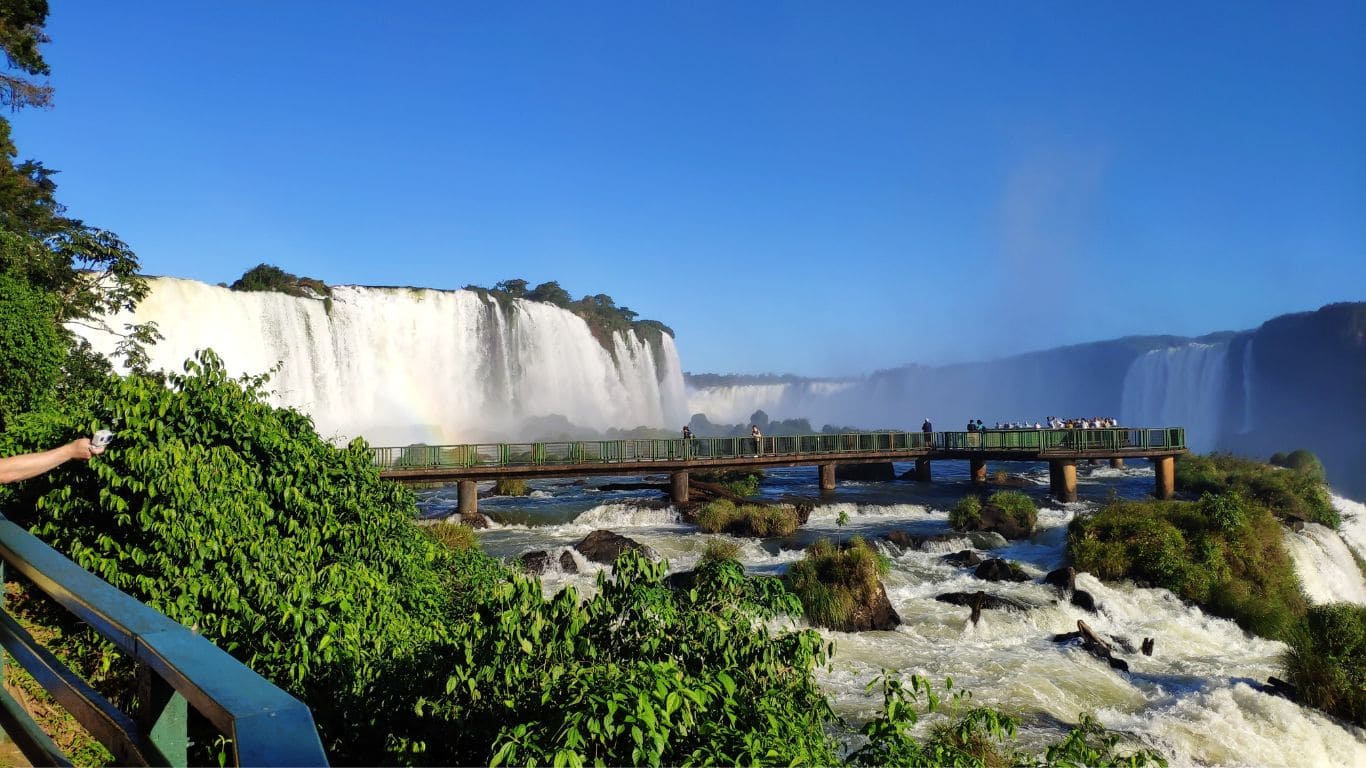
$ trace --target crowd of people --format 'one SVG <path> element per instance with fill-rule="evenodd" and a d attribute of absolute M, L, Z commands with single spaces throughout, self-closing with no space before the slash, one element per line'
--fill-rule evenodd
<path fill-rule="evenodd" d="M 1077 418 L 1065 419 L 1049 415 L 1044 422 L 1036 421 L 1031 423 L 1025 420 L 1020 421 L 996 422 L 994 427 L 987 427 L 981 419 L 969 420 L 965 431 L 972 432 L 980 432 L 988 429 L 1001 430 L 1038 429 L 1091 429 L 1114 428 L 1119 427 L 1119 420 L 1111 417 Z M 929 423 L 928 418 L 925 423 Z"/>

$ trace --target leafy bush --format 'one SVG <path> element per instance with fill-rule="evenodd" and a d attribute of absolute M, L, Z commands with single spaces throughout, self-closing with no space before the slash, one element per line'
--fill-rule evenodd
<path fill-rule="evenodd" d="M 870 596 L 881 591 L 881 578 L 890 568 L 890 562 L 860 537 L 854 537 L 842 547 L 826 539 L 820 539 L 808 547 L 803 560 L 796 562 L 788 570 L 787 581 L 791 589 L 800 599 L 804 614 L 812 624 L 847 632 L 855 628 L 854 613 L 859 606 L 871 603 Z"/>
<path fill-rule="evenodd" d="M 959 500 L 949 512 L 948 521 L 955 530 L 974 530 L 981 525 L 981 512 L 982 506 L 980 498 L 975 495 L 968 495 Z"/>
<path fill-rule="evenodd" d="M 1366 606 L 1339 603 L 1312 607 L 1298 630 L 1290 636 L 1289 647 L 1283 657 L 1288 681 L 1296 687 L 1298 697 L 1305 704 L 1316 707 L 1359 726 L 1366 726 Z"/>
<path fill-rule="evenodd" d="M 58 323 L 60 301 L 56 295 L 34 289 L 25 281 L 0 272 L 0 429 L 15 415 L 41 407 L 52 401 L 66 355 L 66 342 Z M 9 246 L 10 234 L 0 231 L 0 248 Z"/>
<path fill-rule="evenodd" d="M 1200 495 L 1208 493 L 1218 495 L 1234 491 L 1269 508 L 1275 514 L 1284 518 L 1314 522 L 1336 528 L 1340 523 L 1340 518 L 1323 485 L 1323 470 L 1316 457 L 1308 451 L 1296 451 L 1282 458 L 1287 467 L 1293 462 L 1296 467 L 1291 471 L 1283 471 L 1266 464 L 1225 454 L 1202 456 L 1189 455 L 1179 456 L 1176 463 L 1176 484 L 1184 492 Z"/>
<path fill-rule="evenodd" d="M 1276 639 L 1285 639 L 1307 607 L 1292 562 L 1283 546 L 1281 526 L 1267 508 L 1234 492 L 1218 496 L 1207 494 L 1199 501 L 1134 502 L 1112 501 L 1092 516 L 1074 519 L 1068 533 L 1068 552 L 1078 570 L 1090 571 L 1101 579 L 1131 579 L 1145 584 L 1166 588 L 1212 613 L 1236 620 L 1245 630 Z"/>
<path fill-rule="evenodd" d="M 712 533 L 724 532 L 735 535 L 765 537 L 790 535 L 800 526 L 797 510 L 792 505 L 762 505 L 746 504 L 738 506 L 726 499 L 719 499 L 707 503 L 695 513 L 696 525 L 705 532 Z"/>

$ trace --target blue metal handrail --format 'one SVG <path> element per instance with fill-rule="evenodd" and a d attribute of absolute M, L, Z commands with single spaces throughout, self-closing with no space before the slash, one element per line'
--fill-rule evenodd
<path fill-rule="evenodd" d="M 186 765 L 185 707 L 187 703 L 231 741 L 237 766 L 323 766 L 328 763 L 309 708 L 253 671 L 213 644 L 85 570 L 19 526 L 0 516 L 0 559 L 130 657 L 147 678 L 151 708 L 135 718 L 121 712 L 33 640 L 6 612 L 0 612 L 0 643 L 83 726 L 113 753 L 117 764 Z M 37 728 L 28 714 L 7 696 L 0 696 L 0 721 L 34 765 L 65 764 L 65 758 Z"/>

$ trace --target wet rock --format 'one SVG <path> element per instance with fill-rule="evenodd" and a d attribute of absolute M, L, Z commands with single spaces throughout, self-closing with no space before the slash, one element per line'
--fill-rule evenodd
<path fill-rule="evenodd" d="M 876 591 L 863 597 L 855 606 L 851 616 L 852 626 L 851 631 L 892 630 L 902 622 L 893 608 L 886 594 L 885 587 L 879 582 Z"/>
<path fill-rule="evenodd" d="M 696 573 L 692 570 L 669 573 L 665 579 L 665 583 L 669 588 L 680 591 L 684 591 L 692 589 L 696 579 Z"/>
<path fill-rule="evenodd" d="M 1065 591 L 1070 591 L 1075 589 L 1075 569 L 1069 565 L 1068 567 L 1056 569 L 1046 574 L 1043 580 L 1046 583 Z"/>
<path fill-rule="evenodd" d="M 975 548 L 983 550 L 987 550 L 1006 546 L 1008 542 L 1005 537 L 993 531 L 974 531 L 967 534 L 969 539 Z"/>
<path fill-rule="evenodd" d="M 1143 655 L 1151 657 L 1154 651 L 1155 642 L 1153 638 L 1145 638 L 1142 643 L 1141 651 Z"/>
<path fill-rule="evenodd" d="M 1279 696 L 1294 701 L 1298 700 L 1298 690 L 1294 685 L 1274 676 L 1267 677 L 1267 681 L 1265 685 L 1260 686 L 1260 690 L 1266 693 Z"/>
<path fill-rule="evenodd" d="M 1093 613 L 1098 612 L 1099 608 L 1094 598 L 1088 591 L 1082 590 L 1074 590 L 1070 599 L 1071 604 Z"/>
<path fill-rule="evenodd" d="M 972 607 L 980 594 L 983 598 L 982 608 L 989 610 L 1004 610 L 1027 611 L 1035 606 L 1008 597 L 980 592 L 955 592 L 943 593 L 935 597 L 936 601 L 967 607 Z"/>
<path fill-rule="evenodd" d="M 579 573 L 577 562 L 570 552 L 566 551 L 562 552 L 559 558 L 561 569 L 564 573 L 571 574 L 575 574 Z"/>
<path fill-rule="evenodd" d="M 961 534 L 952 534 L 948 533 L 942 534 L 918 535 L 909 533 L 905 531 L 898 530 L 884 534 L 882 538 L 896 545 L 904 550 L 910 549 L 923 550 L 926 544 L 946 542 L 961 538 Z"/>
<path fill-rule="evenodd" d="M 975 577 L 990 581 L 1010 581 L 1019 582 L 1028 581 L 1029 578 L 1018 565 L 1001 559 L 992 559 L 981 563 L 974 572 Z"/>
<path fill-rule="evenodd" d="M 980 565 L 983 562 L 980 556 L 973 550 L 967 549 L 946 555 L 941 558 L 948 564 L 960 567 L 968 567 Z"/>
<path fill-rule="evenodd" d="M 621 553 L 627 550 L 639 551 L 649 559 L 657 559 L 656 554 L 648 547 L 627 537 L 605 530 L 595 530 L 573 547 L 588 559 L 602 564 L 611 565 Z"/>
<path fill-rule="evenodd" d="M 519 559 L 520 564 L 523 571 L 529 574 L 542 574 L 545 570 L 549 560 L 549 553 L 544 550 L 528 551 L 521 555 Z"/>
<path fill-rule="evenodd" d="M 464 514 L 453 516 L 451 522 L 457 522 L 468 526 L 475 529 L 486 529 L 489 524 L 488 518 L 481 513 L 477 513 L 471 514 Z"/>

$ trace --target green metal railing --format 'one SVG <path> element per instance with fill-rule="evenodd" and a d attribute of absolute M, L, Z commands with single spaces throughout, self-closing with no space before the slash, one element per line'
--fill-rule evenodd
<path fill-rule="evenodd" d="M 33 639 L 8 613 L 0 610 L 0 642 L 13 660 L 27 670 L 89 733 L 111 751 L 116 765 L 186 765 L 188 761 L 187 704 L 230 740 L 237 766 L 323 766 L 328 763 L 309 709 L 205 639 L 83 569 L 17 525 L 0 516 L 0 575 L 5 563 L 116 646 L 138 666 L 141 707 L 136 716 L 120 711 Z M 16 701 L 0 689 L 0 724 L 34 766 L 71 764 Z"/>
<path fill-rule="evenodd" d="M 1063 455 L 1093 451 L 1131 451 L 1135 453 L 1186 449 L 1184 428 L 1151 428 L 989 430 L 981 432 L 901 432 L 897 431 L 762 437 L 759 446 L 751 437 L 480 444 L 438 446 L 372 447 L 374 463 L 382 469 L 516 467 L 701 460 L 753 457 L 801 457 L 860 452 L 898 454 L 915 451 L 1016 451 L 1024 453 Z"/>

